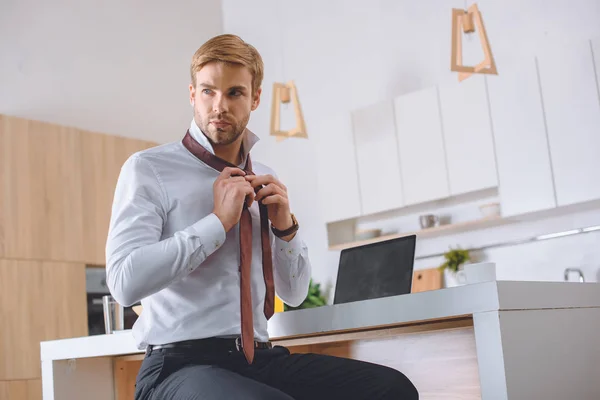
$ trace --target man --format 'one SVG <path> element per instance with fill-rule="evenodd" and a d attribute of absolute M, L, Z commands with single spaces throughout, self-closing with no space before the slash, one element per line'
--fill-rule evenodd
<path fill-rule="evenodd" d="M 124 164 L 116 188 L 107 245 L 107 283 L 118 303 L 128 306 L 141 300 L 144 309 L 132 331 L 140 349 L 146 349 L 146 355 L 137 378 L 135 399 L 139 400 L 200 399 L 247 399 L 276 400 L 333 398 L 348 399 L 418 399 L 416 389 L 406 377 L 396 370 L 357 361 L 312 354 L 291 356 L 287 348 L 270 346 L 266 322 L 272 314 L 274 291 L 286 304 L 299 305 L 307 294 L 311 271 L 307 250 L 298 230 L 299 225 L 290 209 L 286 188 L 269 168 L 250 159 L 250 151 L 258 138 L 246 128 L 251 113 L 259 106 L 264 63 L 255 48 L 233 35 L 220 35 L 206 42 L 193 56 L 191 67 L 190 102 L 194 111 L 193 121 L 181 140 L 133 154 Z"/>

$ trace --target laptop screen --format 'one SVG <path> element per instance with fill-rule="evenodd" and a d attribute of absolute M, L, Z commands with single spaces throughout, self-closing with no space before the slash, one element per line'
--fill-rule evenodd
<path fill-rule="evenodd" d="M 416 235 L 408 236 L 342 250 L 340 257 L 339 267 L 334 298 L 334 304 L 407 294 L 411 293 L 415 251 Z"/>

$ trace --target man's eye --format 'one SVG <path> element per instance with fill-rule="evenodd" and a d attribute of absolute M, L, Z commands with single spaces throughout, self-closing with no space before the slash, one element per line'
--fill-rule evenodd
<path fill-rule="evenodd" d="M 231 91 L 230 94 L 232 96 L 240 96 L 242 94 L 241 91 L 237 90 L 233 90 L 235 91 Z"/>
<path fill-rule="evenodd" d="M 205 94 L 211 94 L 211 90 L 209 89 L 204 89 L 201 91 Z"/>

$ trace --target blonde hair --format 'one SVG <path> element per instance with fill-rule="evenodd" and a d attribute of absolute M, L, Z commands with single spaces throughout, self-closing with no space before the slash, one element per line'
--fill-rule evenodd
<path fill-rule="evenodd" d="M 224 34 L 213 37 L 203 44 L 193 55 L 190 69 L 192 85 L 196 88 L 196 73 L 204 67 L 208 62 L 221 62 L 242 65 L 248 68 L 252 75 L 252 89 L 254 94 L 261 86 L 264 73 L 264 66 L 262 58 L 256 49 L 251 45 L 245 42 L 238 36 L 231 34 Z"/>

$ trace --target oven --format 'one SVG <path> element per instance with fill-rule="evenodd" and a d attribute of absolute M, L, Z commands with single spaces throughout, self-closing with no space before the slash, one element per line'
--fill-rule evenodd
<path fill-rule="evenodd" d="M 106 281 L 106 271 L 104 267 L 88 266 L 86 269 L 87 312 L 88 316 L 88 335 L 98 335 L 105 334 L 104 315 L 102 297 L 110 294 Z M 131 307 L 124 307 L 124 329 L 131 329 L 138 317 Z"/>

